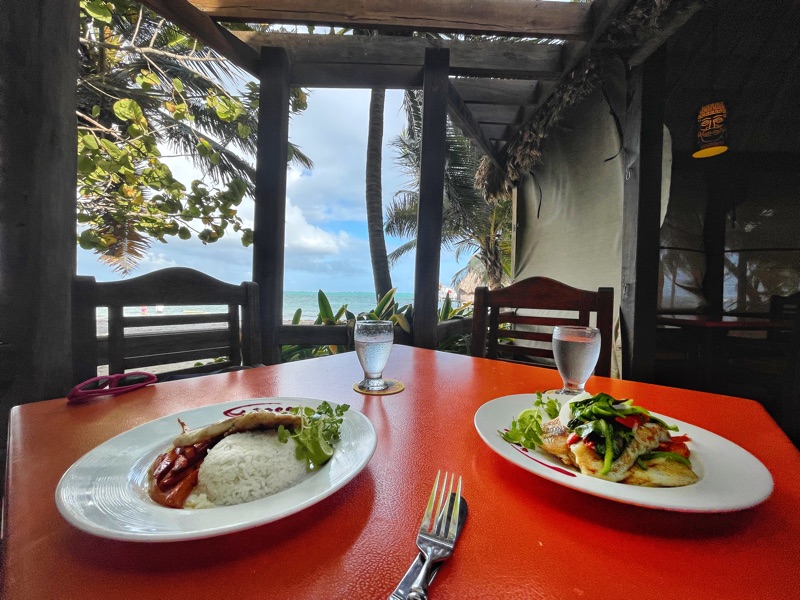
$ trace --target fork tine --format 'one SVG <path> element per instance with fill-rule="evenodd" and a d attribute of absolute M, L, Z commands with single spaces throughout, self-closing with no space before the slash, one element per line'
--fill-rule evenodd
<path fill-rule="evenodd" d="M 451 476 L 448 490 L 448 472 L 445 472 L 444 482 L 443 480 L 439 500 L 434 534 L 439 535 L 443 533 L 445 525 L 444 520 L 449 502 L 453 483 L 454 475 Z"/>
<path fill-rule="evenodd" d="M 425 511 L 420 528 L 421 531 L 430 531 L 434 522 L 434 509 L 441 471 L 439 470 L 436 477 Z M 447 473 L 445 473 L 445 478 L 447 477 Z"/>
<path fill-rule="evenodd" d="M 462 485 L 462 478 L 460 475 L 459 478 L 457 488 L 455 494 L 455 498 L 450 511 L 449 524 L 446 536 L 450 540 L 454 541 L 456 537 L 460 509 Z M 452 486 L 452 478 L 451 480 L 451 488 Z"/>

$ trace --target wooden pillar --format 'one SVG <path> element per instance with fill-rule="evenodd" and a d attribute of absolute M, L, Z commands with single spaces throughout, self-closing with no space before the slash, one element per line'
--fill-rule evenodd
<path fill-rule="evenodd" d="M 628 80 L 628 105 L 625 133 L 626 162 L 627 166 L 623 208 L 621 325 L 622 337 L 622 375 L 626 379 L 648 382 L 653 381 L 654 371 L 656 319 L 657 300 L 663 139 L 664 91 L 664 77 L 666 66 L 666 50 L 662 47 L 643 64 L 630 72 Z"/>
<path fill-rule="evenodd" d="M 6 417 L 11 406 L 65 395 L 71 387 L 71 283 L 76 271 L 76 182 L 77 178 L 76 83 L 78 72 L 78 2 L 10 0 L 4 3 L 0 23 L 0 212 L 0 445 L 5 449 Z"/>
<path fill-rule="evenodd" d="M 423 109 L 419 204 L 417 219 L 418 229 L 415 269 L 413 337 L 415 346 L 433 349 L 436 345 L 436 328 L 438 321 L 438 289 L 442 232 L 445 155 L 449 60 L 449 50 L 442 48 L 426 48 L 423 78 Z"/>
<path fill-rule="evenodd" d="M 280 348 L 277 344 L 277 330 L 282 322 L 284 280 L 286 185 L 290 96 L 290 76 L 291 66 L 285 49 L 278 47 L 263 47 L 261 52 L 259 117 L 255 196 L 253 261 L 253 278 L 259 287 L 260 314 L 262 333 L 262 358 L 265 364 L 275 364 L 280 362 Z"/>
<path fill-rule="evenodd" d="M 703 235 L 706 260 L 706 270 L 703 282 L 703 291 L 706 301 L 706 313 L 713 316 L 721 316 L 723 312 L 723 295 L 726 227 L 727 214 L 732 202 L 738 199 L 745 184 L 744 180 L 734 183 L 736 178 L 729 159 L 729 155 L 724 154 L 716 157 L 702 159 L 708 193 L 704 221 L 704 230 Z M 740 279 L 740 287 L 745 288 L 747 284 L 746 276 Z"/>

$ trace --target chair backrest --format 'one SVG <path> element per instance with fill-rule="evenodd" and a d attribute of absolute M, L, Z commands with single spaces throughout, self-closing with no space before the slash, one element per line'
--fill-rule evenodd
<path fill-rule="evenodd" d="M 595 371 L 597 375 L 610 376 L 613 321 L 614 288 L 600 288 L 596 291 L 582 290 L 545 277 L 532 277 L 517 282 L 507 287 L 490 291 L 486 286 L 475 289 L 471 355 L 522 362 L 537 358 L 553 358 L 551 339 L 553 325 L 591 325 L 591 313 L 597 314 L 594 325 L 601 331 L 601 351 Z M 573 316 L 562 317 L 521 314 L 516 309 L 533 309 L 543 311 L 569 311 Z M 514 344 L 515 339 L 539 343 L 534 348 L 532 344 Z M 500 328 L 504 324 L 510 324 L 511 328 Z M 533 330 L 519 326 L 536 326 Z"/>
<path fill-rule="evenodd" d="M 107 364 L 109 373 L 120 373 L 130 370 L 227 357 L 222 361 L 195 366 L 159 369 L 159 379 L 180 374 L 211 372 L 238 365 L 253 366 L 261 363 L 261 340 L 257 283 L 245 282 L 239 285 L 226 283 L 192 269 L 177 267 L 161 270 L 126 280 L 110 282 L 96 282 L 93 276 L 76 276 L 73 281 L 73 377 L 76 383 L 97 376 L 97 366 Z M 183 312 L 178 314 L 124 315 L 124 307 L 143 306 L 226 306 L 226 312 Z M 97 307 L 108 307 L 108 336 L 98 336 L 96 323 Z M 241 307 L 241 328 L 239 313 Z"/>
<path fill-rule="evenodd" d="M 791 341 L 794 324 L 800 315 L 800 292 L 787 296 L 774 295 L 770 297 L 770 319 L 777 321 L 786 321 L 792 325 L 785 330 L 781 329 L 773 329 L 768 331 L 767 336 L 770 341 L 788 343 Z"/>

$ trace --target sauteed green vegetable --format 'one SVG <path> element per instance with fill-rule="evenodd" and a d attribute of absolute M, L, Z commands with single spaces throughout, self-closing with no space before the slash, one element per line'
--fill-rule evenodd
<path fill-rule="evenodd" d="M 658 423 L 669 430 L 677 431 L 677 427 L 666 423 L 640 406 L 634 406 L 632 400 L 618 400 L 605 393 L 601 393 L 569 404 L 570 412 L 566 426 L 570 433 L 567 443 L 572 444 L 582 440 L 603 458 L 603 467 L 599 474 L 604 475 L 611 471 L 612 464 L 622 453 L 634 436 L 635 427 L 648 422 Z M 546 399 L 539 392 L 532 408 L 524 410 L 513 420 L 510 429 L 498 433 L 507 441 L 531 449 L 542 445 L 542 417 L 544 412 L 551 420 L 559 416 L 562 407 L 558 401 L 551 398 Z M 653 458 L 668 458 L 685 463 L 689 463 L 683 456 L 670 452 L 655 452 L 642 456 L 637 462 L 645 469 L 643 461 Z"/>

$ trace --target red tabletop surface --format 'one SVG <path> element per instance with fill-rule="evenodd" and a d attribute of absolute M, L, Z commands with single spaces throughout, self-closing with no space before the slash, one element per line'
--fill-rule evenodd
<path fill-rule="evenodd" d="M 633 399 L 651 410 L 699 426 L 732 440 L 759 458 L 773 474 L 775 489 L 769 500 L 748 510 L 722 514 L 688 514 L 636 507 L 584 494 L 543 479 L 504 460 L 485 445 L 474 428 L 473 417 L 479 406 L 497 397 L 561 386 L 555 371 L 395 345 L 385 376 L 403 381 L 406 390 L 394 396 L 362 396 L 351 388 L 362 372 L 353 353 L 151 386 L 116 398 L 102 398 L 85 405 L 67 406 L 63 399 L 15 407 L 11 412 L 5 521 L 4 597 L 8 599 L 220 598 L 387 598 L 414 558 L 416 530 L 437 468 L 461 473 L 470 513 L 454 554 L 431 587 L 431 598 L 643 599 L 796 598 L 800 584 L 800 454 L 759 404 L 749 400 L 604 378 L 591 378 L 587 388 Z M 320 503 L 279 521 L 225 536 L 192 541 L 161 543 L 120 542 L 98 538 L 73 528 L 57 512 L 53 494 L 63 472 L 82 455 L 119 433 L 162 416 L 208 404 L 265 396 L 301 396 L 348 404 L 368 417 L 377 431 L 377 449 L 369 464 L 353 481 Z"/>

